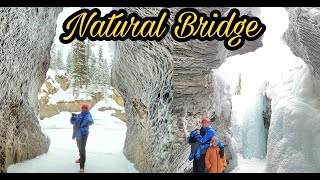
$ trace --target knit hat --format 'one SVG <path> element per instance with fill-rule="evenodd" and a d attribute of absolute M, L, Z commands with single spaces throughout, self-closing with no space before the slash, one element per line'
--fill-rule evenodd
<path fill-rule="evenodd" d="M 89 109 L 89 106 L 87 104 L 83 104 L 81 107 L 81 109 Z"/>
<path fill-rule="evenodd" d="M 204 122 L 204 121 L 208 123 L 210 123 L 210 122 L 209 118 L 204 118 L 200 121 L 203 122 Z"/>

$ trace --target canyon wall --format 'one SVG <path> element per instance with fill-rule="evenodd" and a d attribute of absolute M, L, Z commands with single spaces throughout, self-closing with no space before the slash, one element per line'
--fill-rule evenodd
<path fill-rule="evenodd" d="M 38 91 L 40 87 L 44 82 L 50 61 L 50 50 L 55 34 L 57 16 L 62 10 L 62 8 L 54 8 L 50 7 L 42 8 L 26 8 L 14 7 L 10 8 L 0 7 L 0 95 L 0 172 L 6 172 L 6 169 L 10 164 L 33 158 L 38 155 L 47 152 L 49 147 L 49 140 L 41 131 L 38 120 Z"/>
<path fill-rule="evenodd" d="M 224 46 L 222 41 L 201 41 L 195 40 L 184 42 L 173 41 L 169 33 L 164 39 L 158 42 L 152 41 L 143 42 L 139 41 L 134 42 L 130 41 L 117 42 L 115 46 L 116 52 L 112 72 L 112 86 L 118 89 L 125 102 L 125 106 L 128 119 L 127 124 L 128 128 L 124 150 L 126 157 L 133 162 L 138 171 L 143 172 L 191 172 L 191 162 L 187 160 L 190 148 L 187 142 L 188 133 L 195 127 L 199 127 L 201 118 L 206 117 L 214 118 L 220 120 L 211 123 L 226 146 L 227 157 L 232 160 L 232 145 L 230 141 L 230 133 L 231 103 L 228 87 L 218 74 L 211 71 L 221 66 L 227 57 L 252 51 L 262 46 L 261 39 L 251 42 L 247 42 L 239 51 L 228 51 Z M 129 13 L 134 12 L 143 17 L 148 16 L 156 16 L 162 8 L 142 8 L 125 8 Z M 241 13 L 258 16 L 260 8 L 241 8 Z M 218 9 L 223 15 L 231 8 L 213 8 L 205 7 L 197 9 L 208 14 L 214 9 Z M 182 8 L 170 8 L 171 14 L 170 24 L 172 24 L 174 15 Z"/>

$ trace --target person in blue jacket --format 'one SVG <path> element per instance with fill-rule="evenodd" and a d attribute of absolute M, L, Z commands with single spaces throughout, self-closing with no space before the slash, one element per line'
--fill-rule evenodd
<path fill-rule="evenodd" d="M 191 144 L 191 148 L 191 152 L 189 156 L 189 160 L 193 160 L 193 172 L 196 173 L 204 173 L 205 171 L 205 161 L 206 151 L 210 146 L 211 140 L 213 136 L 217 136 L 214 130 L 210 125 L 211 121 L 207 118 L 203 118 L 201 122 L 202 126 L 200 130 L 196 129 L 190 133 L 189 143 Z M 224 155 L 224 144 L 218 138 L 218 145 L 220 149 L 220 153 L 219 155 L 223 157 Z M 196 147 L 192 147 L 194 145 Z M 196 156 L 195 158 L 193 157 Z"/>
<path fill-rule="evenodd" d="M 89 110 L 89 106 L 86 104 L 81 105 L 82 112 L 78 114 L 72 113 L 72 117 L 71 117 L 70 121 L 73 126 L 73 132 L 72 139 L 76 139 L 77 145 L 79 152 L 80 158 L 74 162 L 79 163 L 80 163 L 80 173 L 84 173 L 84 166 L 86 159 L 86 149 L 85 151 L 88 136 L 89 134 L 89 126 L 93 124 L 94 124 L 94 122 L 92 118 L 92 116 Z"/>

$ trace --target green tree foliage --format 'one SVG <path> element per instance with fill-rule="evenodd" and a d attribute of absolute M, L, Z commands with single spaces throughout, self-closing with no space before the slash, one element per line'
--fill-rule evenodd
<path fill-rule="evenodd" d="M 74 87 L 81 87 L 84 85 L 86 85 L 87 86 L 89 81 L 88 62 L 86 59 L 86 44 L 82 41 L 76 41 L 73 45 L 72 60 L 73 68 L 72 66 L 72 71 L 71 75 L 73 79 Z"/>

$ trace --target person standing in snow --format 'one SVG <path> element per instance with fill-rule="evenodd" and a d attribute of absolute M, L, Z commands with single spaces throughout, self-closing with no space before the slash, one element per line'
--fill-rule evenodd
<path fill-rule="evenodd" d="M 224 153 L 222 157 L 220 157 L 220 149 L 218 145 L 218 140 L 217 136 L 213 136 L 211 143 L 211 145 L 207 150 L 205 158 L 205 165 L 209 172 L 210 173 L 223 173 L 225 168 L 227 167 L 227 164 L 225 155 Z"/>
<path fill-rule="evenodd" d="M 84 173 L 84 166 L 86 159 L 86 145 L 89 133 L 89 126 L 93 124 L 94 122 L 92 118 L 92 116 L 89 110 L 89 106 L 87 104 L 83 104 L 81 107 L 82 111 L 80 114 L 76 114 L 72 113 L 72 117 L 71 117 L 70 121 L 73 126 L 73 134 L 72 138 L 76 140 L 80 158 L 74 162 L 79 163 L 80 163 L 80 173 Z"/>
<path fill-rule="evenodd" d="M 195 130 L 190 133 L 190 137 L 189 142 L 190 143 L 191 136 L 194 136 L 199 145 L 198 149 L 194 152 L 196 152 L 195 158 L 191 153 L 193 153 L 192 151 L 189 156 L 189 160 L 193 160 L 193 172 L 196 173 L 204 173 L 205 171 L 205 158 L 207 149 L 210 147 L 211 140 L 213 136 L 217 136 L 214 130 L 210 125 L 211 121 L 207 118 L 203 118 L 201 121 L 201 125 L 202 125 L 201 129 L 197 131 Z M 224 157 L 224 146 L 222 142 L 218 138 L 218 145 L 220 149 L 220 157 Z M 195 149 L 195 148 L 196 147 L 192 148 Z"/>

